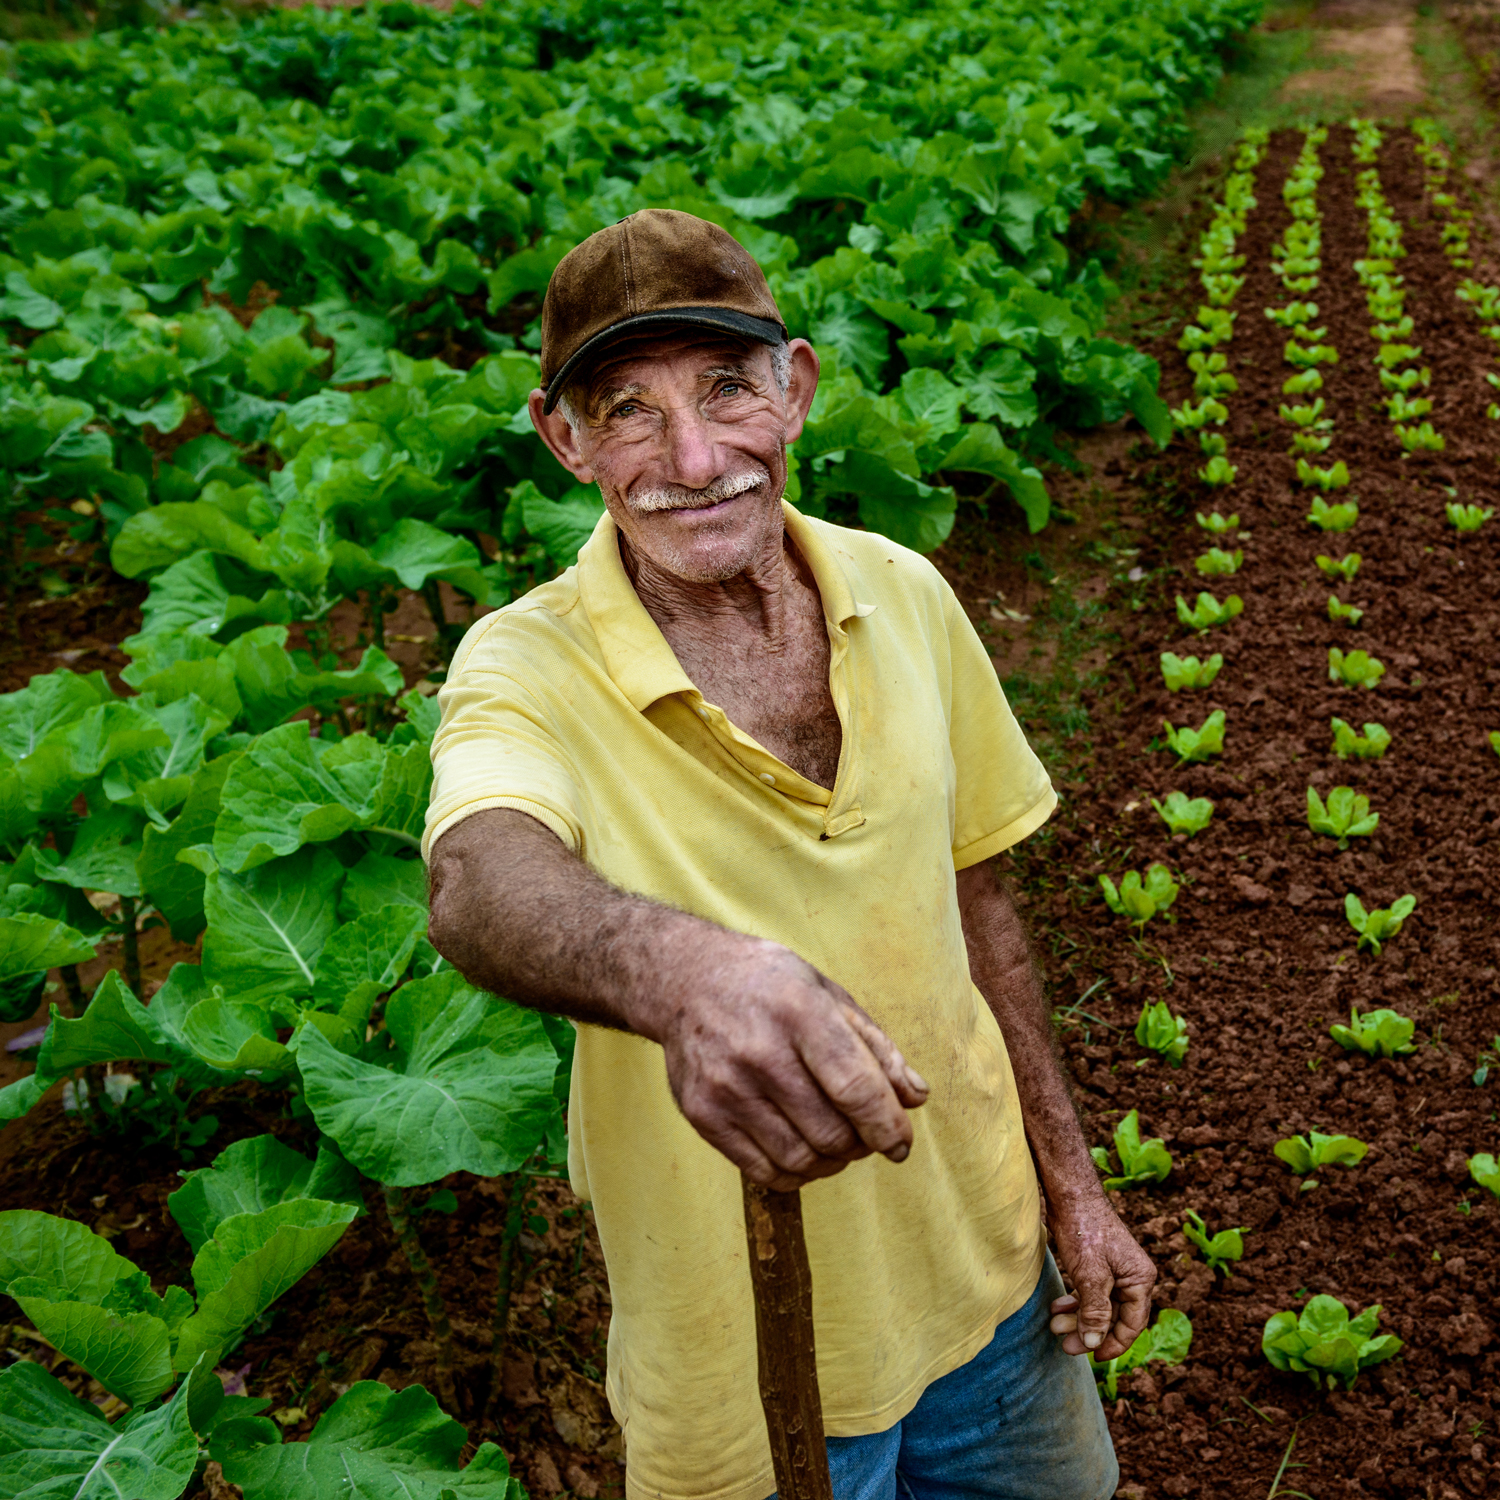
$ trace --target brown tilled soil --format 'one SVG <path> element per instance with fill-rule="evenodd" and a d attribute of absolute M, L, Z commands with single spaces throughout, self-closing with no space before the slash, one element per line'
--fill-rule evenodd
<path fill-rule="evenodd" d="M 1322 390 L 1338 429 L 1323 463 L 1347 461 L 1362 513 L 1352 534 L 1326 537 L 1308 524 L 1279 408 L 1284 335 L 1261 312 L 1290 300 L 1270 272 L 1271 248 L 1288 220 L 1278 191 L 1302 137 L 1279 135 L 1260 171 L 1230 361 L 1242 389 L 1227 400 L 1234 487 L 1210 494 L 1193 476 L 1202 460 L 1183 443 L 1137 479 L 1191 507 L 1239 512 L 1246 562 L 1236 579 L 1198 579 L 1190 559 L 1212 541 L 1185 516 L 1143 540 L 1142 566 L 1162 570 L 1161 607 L 1138 616 L 1092 704 L 1094 756 L 1068 786 L 1064 816 L 1014 860 L 1031 915 L 1052 949 L 1056 1006 L 1078 1005 L 1065 1034 L 1065 1055 L 1095 1144 L 1131 1109 L 1173 1150 L 1177 1166 L 1163 1185 L 1116 1196 L 1162 1271 L 1156 1304 L 1188 1312 L 1196 1333 L 1186 1365 L 1131 1375 L 1110 1414 L 1128 1495 L 1262 1500 L 1295 1432 L 1295 1456 L 1282 1484 L 1318 1498 L 1500 1494 L 1495 1398 L 1498 1202 L 1468 1180 L 1467 1157 L 1500 1147 L 1500 1078 L 1472 1085 L 1476 1055 L 1500 1033 L 1500 763 L 1485 736 L 1500 725 L 1500 520 L 1462 539 L 1443 520 L 1445 499 L 1497 503 L 1493 426 L 1484 415 L 1494 352 L 1455 293 L 1407 134 L 1389 136 L 1378 167 L 1410 252 L 1402 266 L 1445 454 L 1405 460 L 1383 412 L 1362 290 L 1351 268 L 1366 246 L 1347 129 L 1336 128 L 1322 150 L 1323 267 L 1318 319 L 1342 357 Z M 1402 1353 L 1343 1393 L 1319 1394 L 1305 1377 L 1274 1372 L 1259 1351 L 1263 1321 L 1319 1292 L 1384 1309 L 1380 1326 L 1406 1340 Z M 1165 861 L 1184 884 L 1170 921 L 1154 919 L 1139 946 L 1098 897 L 1095 876 Z M 1417 1021 L 1416 1052 L 1400 1062 L 1345 1055 L 1327 1034 L 1353 1008 L 1390 1007 Z M 1355 1135 L 1372 1148 L 1358 1167 L 1326 1170 L 1307 1191 L 1270 1152 L 1276 1139 L 1312 1128 Z M 1345 853 L 1306 827 L 1305 793 L 1347 784 L 1368 795 L 1381 827 Z M 1380 957 L 1357 953 L 1342 902 L 1352 889 L 1371 907 L 1414 893 L 1417 911 Z M 1178 1226 L 1190 1206 L 1216 1228 L 1248 1226 L 1246 1257 L 1231 1279 L 1213 1276 L 1188 1251 Z M 1177 1071 L 1135 1043 L 1132 1030 L 1142 1003 L 1162 999 L 1188 1019 L 1193 1047 Z M 1182 768 L 1160 744 L 1163 719 L 1197 725 L 1215 708 L 1228 714 L 1223 759 Z M 1339 593 L 1367 610 L 1359 629 L 1329 623 L 1316 553 L 1363 555 L 1357 581 Z M 1171 595 L 1241 593 L 1245 615 L 1202 640 L 1177 625 Z M 1382 761 L 1340 763 L 1331 753 L 1330 717 L 1385 723 L 1395 741 Z M 1215 801 L 1214 822 L 1195 838 L 1171 837 L 1149 802 L 1174 789 Z M 1173 697 L 1161 686 L 1160 651 L 1226 658 L 1214 687 Z M 1366 648 L 1389 669 L 1375 692 L 1331 685 L 1325 659 L 1331 645 Z M 1190 394 L 1182 354 L 1159 350 L 1174 402 Z"/>

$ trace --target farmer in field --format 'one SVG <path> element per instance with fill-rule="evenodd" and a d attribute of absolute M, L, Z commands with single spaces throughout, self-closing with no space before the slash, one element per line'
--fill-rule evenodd
<path fill-rule="evenodd" d="M 1114 1493 L 1117 1465 L 1083 1350 L 1118 1356 L 1146 1323 L 1154 1269 L 1105 1200 L 1055 1058 L 1049 1016 L 1021 922 L 991 861 L 1045 822 L 1056 798 L 957 599 L 930 563 L 879 536 L 808 518 L 786 503 L 787 447 L 801 433 L 819 378 L 814 349 L 787 334 L 760 268 L 725 231 L 683 213 L 646 210 L 592 236 L 560 262 L 548 288 L 533 423 L 554 455 L 581 483 L 597 482 L 608 510 L 570 570 L 472 627 L 444 686 L 427 834 L 433 942 L 477 985 L 580 1023 L 569 1116 L 572 1183 L 594 1207 L 613 1292 L 607 1392 L 625 1434 L 631 1499 L 763 1500 L 775 1487 L 757 1385 L 756 1336 L 738 1175 L 802 1194 L 814 1289 L 818 1368 L 836 1494 L 994 1497 L 1100 1500 Z"/>

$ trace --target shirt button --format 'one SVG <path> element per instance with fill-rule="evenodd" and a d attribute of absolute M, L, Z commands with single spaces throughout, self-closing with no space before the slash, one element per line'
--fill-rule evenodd
<path fill-rule="evenodd" d="M 776 777 L 769 773 L 760 773 L 760 779 L 769 786 L 776 786 Z"/>
<path fill-rule="evenodd" d="M 708 721 L 711 716 L 709 710 L 705 708 L 701 708 L 697 711 L 703 720 Z"/>

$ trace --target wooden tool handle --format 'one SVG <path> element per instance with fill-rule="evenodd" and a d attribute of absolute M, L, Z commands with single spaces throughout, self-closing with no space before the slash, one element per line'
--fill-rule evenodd
<path fill-rule="evenodd" d="M 760 1187 L 742 1174 L 745 1219 L 756 1316 L 760 1394 L 772 1450 L 778 1500 L 833 1500 L 816 1371 L 811 1278 L 803 1230 L 800 1196 L 797 1192 L 777 1192 Z"/>

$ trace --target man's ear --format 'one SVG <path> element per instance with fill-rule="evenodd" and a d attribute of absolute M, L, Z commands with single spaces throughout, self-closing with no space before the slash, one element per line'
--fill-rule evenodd
<path fill-rule="evenodd" d="M 802 338 L 790 342 L 790 364 L 786 394 L 787 429 L 784 441 L 788 445 L 794 443 L 801 433 L 817 389 L 820 367 L 818 356 L 810 343 Z"/>
<path fill-rule="evenodd" d="M 528 397 L 528 409 L 535 429 L 554 457 L 583 485 L 595 482 L 593 467 L 585 461 L 578 437 L 560 410 L 555 408 L 550 414 L 544 414 L 545 392 L 536 388 Z"/>

